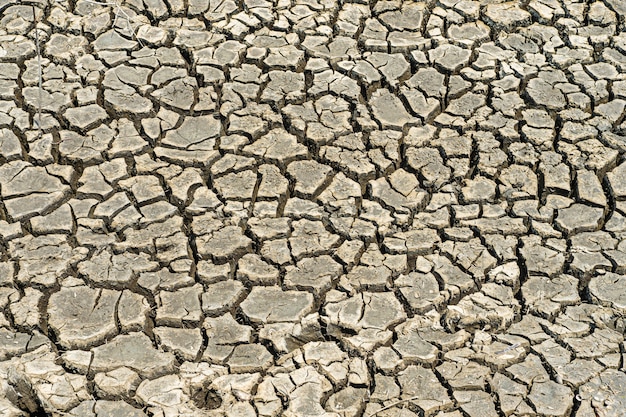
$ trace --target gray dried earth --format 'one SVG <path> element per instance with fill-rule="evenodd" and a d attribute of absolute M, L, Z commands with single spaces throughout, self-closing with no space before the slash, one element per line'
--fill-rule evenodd
<path fill-rule="evenodd" d="M 17 416 L 430 417 L 555 416 L 626 416 L 626 4 L 620 0 L 431 1 L 243 0 L 0 0 L 0 416 Z"/>

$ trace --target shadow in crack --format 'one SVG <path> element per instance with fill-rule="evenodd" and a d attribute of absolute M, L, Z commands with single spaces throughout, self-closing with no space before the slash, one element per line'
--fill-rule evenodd
<path fill-rule="evenodd" d="M 192 395 L 192 399 L 195 405 L 200 408 L 212 410 L 220 407 L 222 403 L 221 395 L 215 390 L 210 390 L 200 389 Z"/>
<path fill-rule="evenodd" d="M 35 393 L 32 386 L 28 380 L 23 374 L 14 371 L 10 371 L 8 377 L 8 382 L 10 389 L 5 393 L 7 397 L 14 405 L 20 409 L 28 412 L 30 417 L 46 417 L 52 415 L 45 411 L 39 399 Z"/>

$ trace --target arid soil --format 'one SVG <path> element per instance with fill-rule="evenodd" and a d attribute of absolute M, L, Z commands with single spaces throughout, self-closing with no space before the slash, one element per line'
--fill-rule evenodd
<path fill-rule="evenodd" d="M 0 416 L 426 417 L 566 416 L 626 417 L 625 329 L 626 299 L 626 3 L 621 0 L 427 1 L 239 0 L 0 0 Z"/>

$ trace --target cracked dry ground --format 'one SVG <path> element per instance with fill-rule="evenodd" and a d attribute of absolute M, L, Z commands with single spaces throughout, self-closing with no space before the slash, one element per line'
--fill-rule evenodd
<path fill-rule="evenodd" d="M 495 416 L 626 416 L 625 330 L 626 298 L 626 65 L 625 2 L 618 0 L 587 2 L 536 0 L 498 3 L 462 0 L 349 2 L 326 0 L 125 0 L 119 4 L 89 0 L 18 3 L 0 0 L 0 414 L 4 416 L 380 416 L 490 417 Z"/>

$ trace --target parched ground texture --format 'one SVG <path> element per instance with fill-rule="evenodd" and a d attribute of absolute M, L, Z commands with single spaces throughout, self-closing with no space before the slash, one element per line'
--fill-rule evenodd
<path fill-rule="evenodd" d="M 568 0 L 492 1 L 178 0 L 0 0 L 0 416 L 206 416 L 365 417 L 626 416 L 626 237 L 626 3 L 621 0 L 578 2 Z"/>

